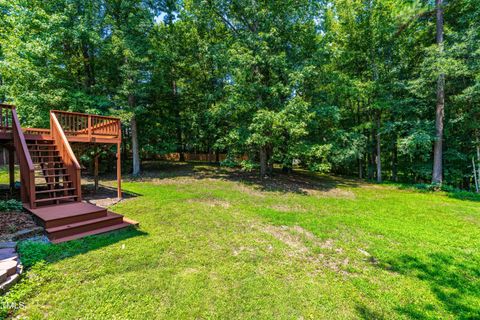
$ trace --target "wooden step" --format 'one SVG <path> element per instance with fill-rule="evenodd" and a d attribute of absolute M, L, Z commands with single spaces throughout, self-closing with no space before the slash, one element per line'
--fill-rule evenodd
<path fill-rule="evenodd" d="M 96 230 L 121 224 L 123 223 L 123 216 L 112 212 L 108 212 L 106 216 L 94 219 L 78 222 L 56 227 L 50 228 L 45 229 L 49 238 L 53 240 L 78 234 Z"/>
<path fill-rule="evenodd" d="M 107 209 L 99 207 L 92 204 L 81 202 L 75 202 L 73 203 L 64 203 L 56 205 L 51 205 L 34 208 L 29 208 L 29 205 L 25 206 L 27 210 L 37 217 L 44 228 L 56 227 L 69 224 L 103 217 L 107 215 Z"/>
<path fill-rule="evenodd" d="M 34 163 L 34 165 L 47 164 L 54 164 L 52 165 L 58 164 L 62 164 L 62 165 L 64 164 L 63 161 L 51 161 L 43 162 L 45 161 L 42 161 Z"/>
<path fill-rule="evenodd" d="M 64 167 L 38 167 L 40 168 L 36 168 L 35 171 L 43 171 L 41 170 L 45 171 L 58 170 L 65 170 L 68 168 Z"/>
<path fill-rule="evenodd" d="M 97 229 L 80 233 L 74 234 L 69 236 L 53 239 L 50 241 L 55 244 L 74 240 L 89 236 L 101 234 L 134 226 L 130 223 L 126 222 L 121 223 L 110 226 Z"/>
<path fill-rule="evenodd" d="M 42 178 L 59 177 L 65 177 L 70 175 L 67 173 L 59 173 L 61 174 L 57 174 L 43 175 L 35 176 L 35 178 Z"/>
<path fill-rule="evenodd" d="M 53 143 L 47 143 L 37 144 L 33 144 L 27 143 L 27 147 L 55 147 L 57 146 Z"/>
<path fill-rule="evenodd" d="M 31 154 L 36 154 L 38 155 L 40 153 L 50 153 L 59 154 L 59 151 L 57 150 L 29 150 L 30 154 L 33 155 Z"/>
<path fill-rule="evenodd" d="M 27 146 L 30 150 L 31 148 L 34 149 L 44 148 L 51 149 L 56 149 L 56 145 L 52 144 L 33 144 L 31 145 L 27 144 Z"/>
<path fill-rule="evenodd" d="M 36 186 L 49 185 L 61 184 L 65 184 L 68 183 L 68 184 L 72 183 L 72 181 L 66 180 L 61 180 L 63 181 L 53 182 L 41 182 L 35 183 Z"/>
<path fill-rule="evenodd" d="M 71 195 L 67 196 L 56 197 L 40 199 L 35 200 L 35 203 L 43 203 L 53 201 L 67 200 L 76 198 L 79 196 L 75 195 Z"/>
<path fill-rule="evenodd" d="M 62 188 L 60 189 L 56 188 L 58 189 L 41 190 L 35 191 L 36 194 L 46 194 L 56 192 L 62 192 L 75 190 L 75 188 Z"/>
<path fill-rule="evenodd" d="M 31 148 L 28 148 L 28 149 L 30 153 L 35 152 L 60 152 L 56 149 L 49 148 L 47 149 Z"/>
<path fill-rule="evenodd" d="M 58 158 L 61 156 L 59 155 L 31 155 L 31 158 Z"/>

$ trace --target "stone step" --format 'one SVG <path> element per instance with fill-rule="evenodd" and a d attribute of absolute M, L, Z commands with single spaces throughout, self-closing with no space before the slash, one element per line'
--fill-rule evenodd
<path fill-rule="evenodd" d="M 15 253 L 6 255 L 0 254 L 0 261 L 2 261 L 13 260 L 18 261 L 18 255 Z"/>
<path fill-rule="evenodd" d="M 15 249 L 13 248 L 3 248 L 1 249 L 0 250 L 0 255 L 16 254 L 15 253 Z"/>
<path fill-rule="evenodd" d="M 17 283 L 20 278 L 20 276 L 19 274 L 15 274 L 11 276 L 7 278 L 7 279 L 4 283 L 0 284 L 0 293 L 6 293 L 13 285 Z"/>
<path fill-rule="evenodd" d="M 17 242 L 0 242 L 0 249 L 15 249 L 17 244 L 15 243 Z"/>
<path fill-rule="evenodd" d="M 7 276 L 11 276 L 15 274 L 16 275 L 18 262 L 14 260 L 3 260 L 5 261 L 0 261 L 0 271 L 5 270 L 7 275 Z"/>

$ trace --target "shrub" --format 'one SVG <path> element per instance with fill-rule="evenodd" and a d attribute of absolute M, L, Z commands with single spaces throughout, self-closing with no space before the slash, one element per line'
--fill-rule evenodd
<path fill-rule="evenodd" d="M 21 202 L 14 199 L 9 199 L 11 200 L 0 200 L 0 212 L 4 212 L 21 211 L 23 210 L 23 206 Z"/>
<path fill-rule="evenodd" d="M 240 163 L 241 169 L 247 172 L 250 172 L 254 170 L 259 168 L 259 165 L 256 163 L 250 160 L 244 160 Z"/>
<path fill-rule="evenodd" d="M 235 161 L 229 158 L 224 159 L 226 160 L 220 162 L 220 165 L 226 167 L 233 168 L 239 165 L 238 164 L 236 161 Z"/>

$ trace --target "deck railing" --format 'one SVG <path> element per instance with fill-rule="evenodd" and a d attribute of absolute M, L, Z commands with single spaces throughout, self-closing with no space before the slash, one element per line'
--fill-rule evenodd
<path fill-rule="evenodd" d="M 71 148 L 64 131 L 61 126 L 55 113 L 51 112 L 50 115 L 50 126 L 51 136 L 54 141 L 56 148 L 59 152 L 65 166 L 70 177 L 77 196 L 77 201 L 81 201 L 81 168 L 75 155 Z"/>
<path fill-rule="evenodd" d="M 81 113 L 53 110 L 52 113 L 56 115 L 59 123 L 65 133 L 66 136 L 86 137 L 90 140 L 93 138 L 102 138 L 119 139 L 121 135 L 121 126 L 119 118 L 105 116 L 85 114 Z"/>
<path fill-rule="evenodd" d="M 35 208 L 35 202 L 36 198 L 35 189 L 35 171 L 32 159 L 31 158 L 21 126 L 14 106 L 11 106 L 11 112 L 13 141 L 17 154 L 18 160 L 20 164 L 20 170 L 21 186 L 22 190 L 21 194 L 23 203 L 28 203 L 31 208 Z"/>
<path fill-rule="evenodd" d="M 12 126 L 13 122 L 12 115 L 12 111 L 15 107 L 15 106 L 7 104 L 0 103 L 0 132 L 5 133 L 11 133 L 12 131 Z"/>

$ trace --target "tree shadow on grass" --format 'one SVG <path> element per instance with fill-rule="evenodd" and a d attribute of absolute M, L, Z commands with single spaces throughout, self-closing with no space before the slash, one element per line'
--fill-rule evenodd
<path fill-rule="evenodd" d="M 459 200 L 464 200 L 471 201 L 480 202 L 480 194 L 472 193 L 474 192 L 462 191 L 456 191 L 454 192 L 448 192 L 447 195 L 448 197 L 453 198 Z"/>
<path fill-rule="evenodd" d="M 135 237 L 147 236 L 148 234 L 132 226 L 124 229 L 103 234 L 90 236 L 83 238 L 58 244 L 53 244 L 48 242 L 34 241 L 23 241 L 18 244 L 18 250 L 23 266 L 27 269 L 40 262 L 53 263 L 61 260 L 109 246 L 124 240 Z"/>
<path fill-rule="evenodd" d="M 27 272 L 27 276 L 8 293 L 5 300 L 11 304 L 0 304 L 0 319 L 7 317 L 13 317 L 18 310 L 15 306 L 20 303 L 24 303 L 39 293 L 39 287 L 49 280 L 52 271 L 45 267 L 53 263 L 105 247 L 133 237 L 145 236 L 148 234 L 132 227 L 105 234 L 91 236 L 76 240 L 55 245 L 48 242 L 26 240 L 19 243 L 17 249 L 23 266 Z M 21 283 L 26 282 L 24 287 Z"/>
<path fill-rule="evenodd" d="M 424 260 L 408 255 L 402 255 L 397 258 L 379 266 L 387 270 L 411 277 L 415 277 L 429 285 L 433 294 L 434 294 L 445 310 L 449 312 L 458 319 L 480 319 L 480 310 L 478 301 L 480 300 L 480 272 L 479 261 L 458 258 L 442 253 L 431 253 Z M 431 315 L 434 308 L 432 305 L 426 305 L 419 308 L 411 305 L 399 307 L 397 311 L 413 319 L 433 319 L 437 317 Z"/>
<path fill-rule="evenodd" d="M 356 308 L 357 313 L 360 319 L 369 320 L 383 320 L 385 319 L 384 316 L 375 311 L 372 310 L 366 306 L 362 305 L 357 305 Z"/>
<path fill-rule="evenodd" d="M 134 181 L 150 181 L 154 179 L 159 180 L 178 178 L 205 179 L 216 179 L 237 182 L 247 185 L 262 191 L 304 194 L 308 194 L 308 190 L 314 190 L 323 192 L 342 187 L 354 188 L 359 187 L 359 182 L 352 179 L 337 178 L 329 176 L 312 173 L 302 170 L 296 170 L 292 173 L 285 173 L 280 170 L 274 170 L 273 175 L 267 178 L 260 178 L 258 171 L 246 172 L 236 168 L 229 168 L 211 164 L 198 162 L 176 162 L 152 161 L 143 164 L 143 172 L 141 176 L 137 178 L 129 178 Z"/>
<path fill-rule="evenodd" d="M 118 203 L 122 201 L 142 196 L 141 194 L 129 191 L 122 190 L 122 198 L 120 199 L 117 198 L 117 188 L 104 185 L 100 185 L 96 191 L 93 184 L 94 183 L 82 183 L 82 195 L 84 201 L 102 207 L 108 207 Z"/>

